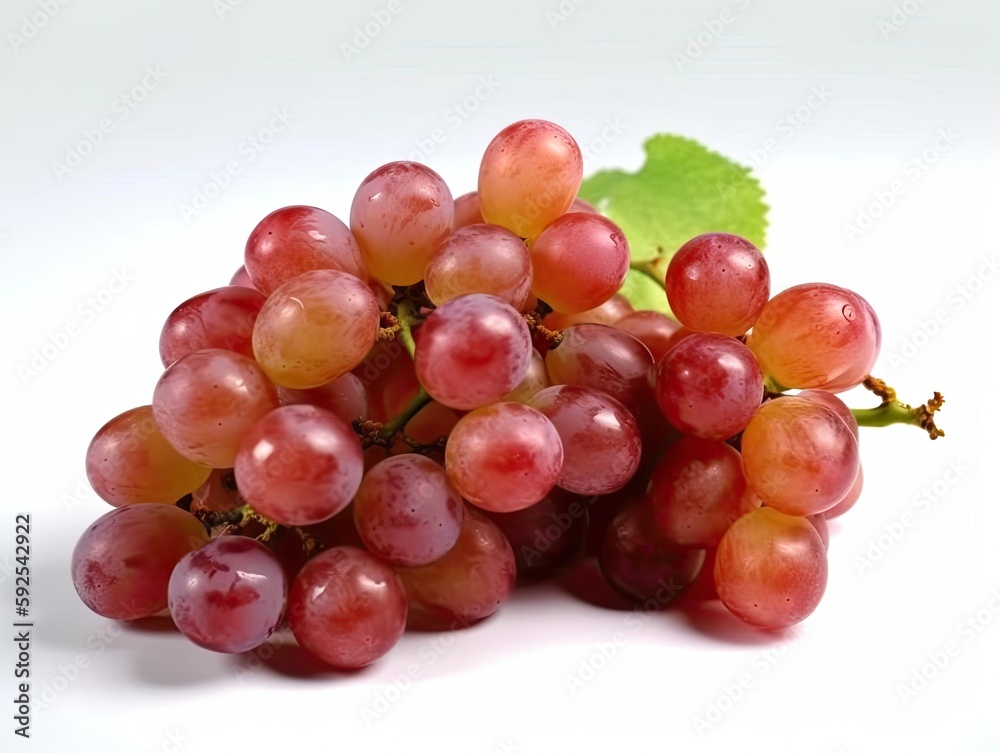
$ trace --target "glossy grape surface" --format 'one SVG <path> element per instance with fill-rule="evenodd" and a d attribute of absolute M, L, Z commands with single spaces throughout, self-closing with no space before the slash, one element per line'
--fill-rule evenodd
<path fill-rule="evenodd" d="M 166 370 L 155 387 L 152 404 L 153 415 L 165 438 L 183 455 L 194 462 L 215 468 L 233 468 L 240 441 L 259 419 L 279 405 L 276 388 L 253 360 L 228 351 L 215 349 L 195 352 L 179 360 Z"/>
<path fill-rule="evenodd" d="M 151 406 L 142 406 L 125 412 L 111 420 L 98 431 L 88 447 L 86 458 L 86 468 L 88 481 L 100 497 L 114 506 L 141 503 L 157 503 L 172 504 L 182 497 L 198 488 L 208 477 L 210 469 L 184 457 L 164 437 L 154 419 Z"/>
<path fill-rule="evenodd" d="M 810 522 L 803 517 L 787 515 L 769 507 L 763 507 L 748 514 L 736 522 L 723 537 L 716 554 L 714 575 L 718 595 L 727 608 L 749 625 L 767 629 L 783 628 L 798 623 L 814 611 L 825 590 L 827 579 L 827 563 L 825 547 L 819 534 Z"/>
<path fill-rule="evenodd" d="M 416 162 L 393 162 L 379 168 L 366 177 L 356 193 L 351 208 L 350 225 L 371 274 L 384 282 L 394 285 L 409 285 L 420 281 L 433 252 L 452 233 L 455 207 L 452 195 L 442 178 L 430 168 Z"/>
<path fill-rule="evenodd" d="M 533 238 L 570 208 L 582 182 L 583 164 L 581 151 L 573 137 L 561 127 L 545 120 L 523 120 L 506 127 L 489 143 L 481 162 L 478 187 L 481 210 L 486 221 L 508 228 L 523 238 Z"/>
<path fill-rule="evenodd" d="M 822 512 L 834 506 L 848 493 L 856 478 L 860 462 L 858 444 L 846 423 L 832 409 L 800 397 L 782 397 L 763 404 L 748 425 L 742 436 L 742 454 L 746 479 L 768 507 L 793 515 L 809 515 Z"/>
<path fill-rule="evenodd" d="M 823 283 L 812 283 L 795 286 L 779 293 L 768 302 L 748 338 L 747 345 L 755 354 L 762 370 L 780 387 L 796 389 L 818 388 L 834 392 L 841 392 L 860 384 L 870 372 L 877 358 L 881 340 L 881 326 L 870 305 L 860 296 L 847 289 Z"/>
<path fill-rule="evenodd" d="M 747 489 L 740 455 L 733 447 L 721 442 L 685 436 L 666 451 L 654 470 L 646 497 L 654 524 L 665 540 L 677 546 L 707 548 L 716 546 L 727 529 L 743 515 L 760 506 L 760 499 Z"/>
<path fill-rule="evenodd" d="M 445 555 L 457 541 L 462 525 L 464 503 L 461 496 L 450 483 L 443 468 L 429 458 L 414 453 L 387 458 L 378 463 L 365 475 L 354 501 L 355 525 L 367 549 L 393 565 L 412 566 L 426 565 Z"/>
<path fill-rule="evenodd" d="M 173 570 L 168 586 L 168 606 L 175 625 L 189 640 L 206 649 L 226 653 L 238 653 L 250 650 L 262 644 L 276 630 L 284 611 L 288 588 L 288 583 L 281 565 L 273 553 L 267 547 L 251 538 L 229 535 L 214 539 L 181 559 Z"/>
<path fill-rule="evenodd" d="M 297 641 L 308 651 L 332 666 L 342 669 L 356 669 L 369 665 L 385 654 L 397 643 L 406 626 L 407 598 L 400 579 L 389 565 L 363 550 L 346 545 L 326 550 L 309 561 L 294 580 L 288 600 L 287 619 Z"/>
<path fill-rule="evenodd" d="M 424 276 L 425 288 L 430 299 L 436 305 L 465 294 L 479 293 L 497 296 L 519 311 L 524 305 L 532 284 L 532 258 L 523 240 L 510 231 L 496 225 L 478 224 L 464 227 L 448 237 L 434 252 L 426 268 Z"/>
<path fill-rule="evenodd" d="M 656 367 L 656 397 L 663 414 L 671 424 L 683 433 L 710 439 L 726 439 L 743 430 L 754 415 L 763 397 L 763 377 L 751 351 L 734 338 L 722 335 L 696 333 L 684 339 L 667 352 Z"/>
<path fill-rule="evenodd" d="M 451 408 L 470 410 L 496 401 L 516 388 L 527 373 L 532 353 L 532 343 L 527 324 L 518 312 L 502 300 L 493 296 L 471 294 L 449 300 L 433 311 L 421 327 L 417 341 L 415 363 L 418 378 L 428 393 L 437 401 Z"/>
<path fill-rule="evenodd" d="M 409 600 L 410 627 L 424 630 L 452 630 L 470 625 L 492 615 L 513 591 L 516 577 L 516 568 L 513 551 L 498 527 L 483 515 L 467 507 L 458 541 L 448 553 L 434 562 L 422 567 L 397 569 Z"/>
<path fill-rule="evenodd" d="M 339 270 L 365 281 L 368 276 L 358 245 L 349 229 L 339 218 L 324 210 L 309 206 L 296 205 L 278 209 L 266 216 L 254 229 L 247 241 L 245 251 L 245 267 L 254 284 L 259 290 L 268 295 L 286 282 L 306 272 L 324 269 Z"/>
<path fill-rule="evenodd" d="M 546 227 L 531 243 L 531 261 L 534 273 L 531 289 L 537 298 L 544 300 L 557 312 L 574 313 L 592 309 L 608 301 L 621 287 L 629 268 L 630 253 L 628 243 L 621 229 L 610 220 L 598 214 L 586 213 L 571 213 L 560 217 Z"/>
<path fill-rule="evenodd" d="M 770 292 L 770 276 L 767 264 L 759 250 L 750 242 L 738 236 L 726 233 L 707 233 L 688 241 L 674 254 L 667 269 L 665 287 L 670 307 L 679 322 L 694 331 L 719 333 L 736 337 L 743 334 L 756 322 L 768 300 Z"/>
<path fill-rule="evenodd" d="M 367 285 L 349 274 L 334 270 L 321 270 L 303 274 L 286 283 L 271 294 L 258 316 L 253 335 L 254 354 L 261 367 L 276 385 L 295 389 L 310 389 L 329 383 L 361 364 L 376 342 L 380 324 L 379 304 Z"/>
<path fill-rule="evenodd" d="M 166 368 L 182 357 L 198 350 L 216 348 L 228 350 L 253 358 L 252 338 L 254 326 L 257 317 L 266 300 L 265 296 L 257 290 L 245 287 L 228 286 L 198 295 L 181 304 L 169 316 L 162 329 L 159 344 L 159 351 L 162 363 Z"/>
<path fill-rule="evenodd" d="M 563 448 L 558 432 L 550 420 L 537 410 L 519 403 L 500 402 L 472 411 L 462 418 L 452 431 L 446 449 L 446 469 L 450 480 L 465 499 L 485 509 L 497 512 L 511 512 L 539 502 L 555 486 L 563 465 Z"/>
<path fill-rule="evenodd" d="M 74 548 L 71 566 L 73 584 L 82 601 L 93 611 L 109 619 L 132 620 L 150 616 L 167 607 L 168 583 L 175 565 L 188 553 L 201 547 L 209 539 L 204 526 L 192 515 L 177 507 L 169 505 L 131 505 L 112 510 L 98 518 L 83 534 Z"/>
<path fill-rule="evenodd" d="M 543 390 L 535 395 L 527 404 L 543 413 L 552 422 L 558 433 L 563 447 L 564 459 L 557 483 L 559 487 L 578 494 L 587 495 L 609 494 L 624 487 L 635 474 L 641 458 L 642 445 L 638 423 L 625 406 L 606 394 L 592 390 L 568 385 L 558 385 Z"/>
<path fill-rule="evenodd" d="M 351 426 L 332 413 L 311 405 L 292 405 L 276 409 L 260 420 L 245 436 L 236 459 L 234 469 L 240 493 L 254 509 L 266 518 L 287 525 L 310 525 L 326 520 L 345 508 L 358 490 L 364 470 L 363 454 L 359 438 Z"/>

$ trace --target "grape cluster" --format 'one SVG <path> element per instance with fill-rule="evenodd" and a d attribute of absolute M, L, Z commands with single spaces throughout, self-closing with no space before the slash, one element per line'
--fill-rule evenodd
<path fill-rule="evenodd" d="M 802 284 L 771 297 L 768 265 L 752 243 L 724 232 L 701 235 L 677 250 L 661 278 L 673 317 L 634 309 L 618 292 L 631 265 L 623 230 L 577 197 L 582 177 L 581 149 L 564 128 L 532 119 L 505 128 L 485 149 L 477 191 L 454 199 L 443 179 L 423 164 L 396 161 L 365 177 L 350 208 L 350 226 L 320 208 L 293 205 L 271 213 L 253 229 L 232 284 L 188 299 L 168 316 L 158 343 L 164 370 L 148 404 L 117 416 L 98 431 L 86 454 L 87 475 L 96 492 L 114 507 L 85 530 L 72 556 L 72 580 L 85 605 L 109 619 L 138 619 L 167 610 L 179 630 L 197 645 L 222 653 L 253 650 L 284 623 L 306 650 L 337 668 L 363 667 L 388 652 L 406 628 L 448 630 L 490 617 L 521 580 L 597 566 L 607 587 L 641 604 L 671 582 L 699 600 L 716 598 L 749 625 L 773 629 L 799 622 L 816 608 L 826 585 L 825 521 L 854 505 L 862 486 L 857 421 L 835 394 L 862 383 L 880 350 L 880 323 L 864 298 L 831 284 Z"/>

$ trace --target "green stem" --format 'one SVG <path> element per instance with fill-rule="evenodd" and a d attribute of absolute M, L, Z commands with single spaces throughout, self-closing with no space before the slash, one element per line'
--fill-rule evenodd
<path fill-rule="evenodd" d="M 412 333 L 412 324 L 417 319 L 418 307 L 415 302 L 409 299 L 404 299 L 398 304 L 397 311 L 397 318 L 399 329 L 397 335 L 410 355 L 412 360 L 415 355 L 415 345 Z"/>
<path fill-rule="evenodd" d="M 657 255 L 647 260 L 630 262 L 630 269 L 645 275 L 657 284 L 660 288 L 665 288 L 665 270 L 663 266 L 665 259 L 660 252 Z"/>
<path fill-rule="evenodd" d="M 893 425 L 907 425 L 921 428 L 928 432 L 931 439 L 944 436 L 944 432 L 936 427 L 933 416 L 943 401 L 939 393 L 935 393 L 935 397 L 927 404 L 914 407 L 897 400 L 888 401 L 877 407 L 866 409 L 852 409 L 853 414 L 858 422 L 859 426 L 872 427 L 885 427 Z"/>
<path fill-rule="evenodd" d="M 420 410 L 432 401 L 432 400 L 425 390 L 421 389 L 417 395 L 400 414 L 395 417 L 385 424 L 379 432 L 379 436 L 387 441 L 391 441 L 394 436 L 399 432 L 403 430 L 406 425 Z"/>

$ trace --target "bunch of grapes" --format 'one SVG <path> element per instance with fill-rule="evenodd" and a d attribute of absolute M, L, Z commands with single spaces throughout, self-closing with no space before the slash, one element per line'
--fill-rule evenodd
<path fill-rule="evenodd" d="M 448 630 L 468 626 L 493 614 L 519 581 L 597 564 L 608 586 L 640 604 L 654 597 L 666 582 L 682 590 L 705 573 L 693 599 L 717 599 L 749 625 L 772 629 L 799 622 L 816 608 L 826 585 L 825 519 L 847 512 L 862 491 L 857 420 L 836 394 L 865 381 L 880 349 L 880 324 L 865 299 L 828 283 L 800 285 L 771 297 L 768 265 L 752 243 L 724 232 L 697 236 L 676 252 L 661 279 L 674 316 L 636 310 L 618 293 L 630 266 L 629 245 L 621 228 L 576 197 L 582 178 L 581 150 L 564 128 L 533 119 L 508 126 L 485 149 L 477 191 L 455 199 L 440 176 L 421 163 L 397 162 L 378 168 L 363 181 L 351 206 L 349 226 L 328 212 L 308 206 L 283 207 L 264 218 L 247 239 L 244 264 L 229 285 L 188 299 L 168 316 L 158 346 L 164 369 L 148 404 L 116 417 L 98 431 L 87 452 L 87 475 L 96 492 L 114 507 L 84 532 L 72 556 L 72 580 L 85 605 L 109 619 L 136 619 L 167 611 L 181 633 L 200 646 L 222 653 L 256 648 L 285 623 L 301 646 L 335 668 L 363 667 L 388 652 L 406 628 Z"/>

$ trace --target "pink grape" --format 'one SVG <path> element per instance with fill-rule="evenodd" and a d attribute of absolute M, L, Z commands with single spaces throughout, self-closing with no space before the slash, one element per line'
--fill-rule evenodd
<path fill-rule="evenodd" d="M 546 354 L 546 363 L 552 384 L 568 384 L 604 392 L 622 403 L 636 415 L 646 408 L 652 396 L 649 381 L 653 361 L 649 350 L 633 336 L 609 326 L 594 324 L 579 324 L 564 329 L 562 342 Z"/>
<path fill-rule="evenodd" d="M 830 536 L 829 527 L 824 513 L 812 515 L 805 518 L 815 529 L 820 536 L 822 542 L 825 550 L 829 551 Z"/>
<path fill-rule="evenodd" d="M 607 531 L 599 559 L 602 572 L 610 584 L 635 601 L 644 602 L 652 609 L 659 609 L 668 604 L 695 580 L 705 561 L 705 551 L 701 549 L 686 549 L 673 547 L 660 539 L 651 525 L 648 508 L 641 504 L 628 506 L 616 516 Z"/>
<path fill-rule="evenodd" d="M 634 312 L 632 305 L 625 297 L 620 294 L 616 294 L 609 299 L 595 308 L 575 313 L 567 313 L 553 312 L 544 317 L 542 324 L 552 330 L 561 330 L 573 325 L 587 323 L 613 325 Z"/>
<path fill-rule="evenodd" d="M 86 606 L 103 617 L 119 620 L 133 620 L 153 615 L 167 607 L 168 583 L 174 568 L 184 555 L 200 547 L 208 541 L 208 535 L 203 525 L 194 516 L 174 505 L 132 505 L 116 508 L 98 518 L 83 534 L 74 548 L 71 566 L 74 587 Z"/>
<path fill-rule="evenodd" d="M 356 669 L 369 665 L 385 654 L 397 643 L 405 628 L 407 612 L 407 598 L 400 579 L 389 565 L 363 550 L 347 545 L 326 550 L 306 563 L 293 582 L 288 601 L 287 618 L 293 633 L 300 645 L 325 662 L 339 669 Z"/>
<path fill-rule="evenodd" d="M 159 351 L 162 363 L 166 368 L 182 357 L 198 350 L 218 348 L 232 351 L 253 358 L 252 335 L 257 317 L 266 300 L 265 296 L 257 290 L 245 287 L 229 286 L 198 295 L 184 302 L 170 314 L 161 332 L 159 344 Z"/>
<path fill-rule="evenodd" d="M 434 252 L 425 270 L 424 280 L 427 293 L 432 302 L 439 306 L 446 301 L 470 293 L 479 293 L 497 296 L 519 311 L 525 303 L 532 282 L 532 260 L 524 241 L 510 231 L 496 225 L 478 224 L 464 227 L 448 237 Z"/>
<path fill-rule="evenodd" d="M 448 407 L 464 410 L 474 409 L 495 401 L 516 388 L 527 372 L 532 355 L 532 343 L 527 324 L 519 313 L 507 303 L 494 296 L 471 294 L 448 300 L 432 312 L 420 328 L 416 349 L 415 364 L 418 379 L 431 397 Z"/>
<path fill-rule="evenodd" d="M 514 588 L 516 575 L 515 559 L 510 545 L 498 527 L 483 515 L 471 508 L 466 508 L 461 531 L 455 545 L 442 557 L 427 565 L 411 568 L 397 567 L 409 604 L 409 627 L 421 630 L 452 630 L 470 625 L 491 616 L 508 597 Z"/>
<path fill-rule="evenodd" d="M 278 394 L 282 405 L 306 404 L 327 410 L 336 415 L 349 424 L 359 418 L 366 418 L 368 414 L 368 401 L 366 388 L 361 379 L 349 372 L 328 383 L 311 389 L 301 390 L 279 387 Z"/>
<path fill-rule="evenodd" d="M 523 120 L 506 127 L 490 142 L 481 161 L 478 189 L 482 213 L 487 222 L 508 228 L 523 238 L 533 238 L 570 208 L 582 181 L 583 163 L 581 151 L 573 137 L 561 127 L 545 120 Z"/>
<path fill-rule="evenodd" d="M 747 489 L 740 453 L 723 442 L 685 436 L 666 451 L 655 467 L 646 497 L 653 523 L 664 540 L 675 546 L 708 548 L 717 546 L 726 530 L 743 515 L 760 506 L 760 499 Z"/>
<path fill-rule="evenodd" d="M 850 408 L 839 398 L 834 394 L 825 390 L 817 389 L 810 389 L 799 392 L 796 396 L 824 405 L 833 410 L 845 423 L 851 430 L 856 439 L 860 439 L 860 435 L 858 422 Z"/>
<path fill-rule="evenodd" d="M 861 495 L 863 487 L 864 479 L 863 469 L 859 463 L 857 476 L 849 492 L 833 507 L 823 512 L 823 515 L 829 520 L 841 516 L 849 510 L 854 507 Z"/>
<path fill-rule="evenodd" d="M 453 429 L 447 444 L 445 465 L 449 479 L 465 499 L 487 510 L 498 512 L 509 512 L 525 508 L 541 500 L 557 483 L 563 464 L 563 448 L 558 432 L 549 419 L 535 409 L 519 403 L 502 402 L 483 407 L 464 416 Z"/>
<path fill-rule="evenodd" d="M 653 358 L 654 363 L 658 363 L 675 342 L 673 338 L 675 334 L 681 327 L 679 323 L 667 316 L 655 311 L 642 310 L 633 312 L 613 323 L 614 327 L 634 336 L 648 348 Z"/>
<path fill-rule="evenodd" d="M 393 162 L 379 168 L 366 177 L 357 191 L 351 207 L 350 224 L 371 274 L 384 282 L 394 285 L 411 285 L 421 280 L 425 269 L 434 251 L 452 232 L 454 216 L 454 200 L 444 180 L 430 168 L 415 162 Z"/>
<path fill-rule="evenodd" d="M 665 285 L 669 306 L 680 323 L 695 331 L 740 336 L 754 325 L 768 300 L 770 289 L 770 276 L 767 264 L 759 250 L 746 239 L 727 233 L 707 233 L 688 241 L 674 254 L 667 269 Z"/>
<path fill-rule="evenodd" d="M 236 509 L 246 502 L 241 497 L 236 484 L 235 475 L 232 469 L 213 469 L 205 482 L 191 493 L 190 511 L 194 513 L 202 511 L 225 512 Z"/>
<path fill-rule="evenodd" d="M 332 413 L 310 405 L 289 405 L 274 410 L 254 425 L 244 438 L 235 461 L 236 480 L 241 494 L 257 512 L 270 520 L 287 525 L 298 526 L 314 524 L 332 517 L 348 505 L 359 488 L 364 470 L 363 455 L 360 440 L 350 425 Z"/>
<path fill-rule="evenodd" d="M 597 213 L 596 208 L 588 202 L 578 197 L 572 202 L 572 203 L 566 213 L 578 212 L 589 213 Z"/>
<path fill-rule="evenodd" d="M 243 437 L 258 420 L 278 406 L 277 390 L 253 360 L 226 350 L 212 349 L 197 351 L 180 359 L 166 370 L 155 387 L 152 404 L 153 415 L 163 435 L 177 451 L 192 461 L 214 468 L 232 468 Z"/>
<path fill-rule="evenodd" d="M 426 565 L 445 555 L 457 541 L 462 525 L 464 503 L 461 496 L 450 483 L 443 468 L 429 458 L 413 453 L 388 458 L 378 463 L 365 475 L 354 501 L 354 516 L 357 529 L 367 549 L 393 565 L 412 566 Z"/>
<path fill-rule="evenodd" d="M 582 550 L 587 531 L 587 519 L 588 507 L 594 499 L 555 488 L 539 502 L 521 510 L 503 513 L 484 511 L 485 516 L 498 526 L 509 543 L 514 553 L 518 578 L 544 578 L 572 562 Z"/>
<path fill-rule="evenodd" d="M 782 397 L 763 403 L 743 433 L 741 446 L 746 479 L 767 506 L 791 515 L 809 515 L 822 512 L 836 505 L 849 491 L 857 476 L 860 461 L 857 441 L 844 421 L 831 409 L 807 399 L 796 397 Z"/>
<path fill-rule="evenodd" d="M 502 401 L 526 403 L 537 393 L 550 386 L 548 374 L 545 364 L 545 360 L 537 350 L 533 348 L 529 366 L 523 378 L 516 388 L 502 398 Z"/>
<path fill-rule="evenodd" d="M 535 395 L 527 404 L 538 410 L 551 421 L 559 435 L 565 459 L 556 485 L 571 492 L 586 495 L 610 494 L 624 487 L 635 474 L 641 458 L 642 445 L 638 423 L 626 407 L 610 396 L 593 390 L 567 385 L 558 385 L 543 390 Z"/>
<path fill-rule="evenodd" d="M 722 440 L 739 433 L 753 417 L 763 397 L 763 377 L 751 351 L 734 338 L 723 335 L 697 333 L 686 338 L 668 351 L 656 367 L 656 397 L 663 414 L 671 424 L 683 433 L 710 439 Z"/>
<path fill-rule="evenodd" d="M 319 270 L 301 275 L 287 282 L 271 294 L 258 316 L 253 335 L 253 349 L 260 366 L 276 385 L 295 389 L 311 389 L 330 382 L 360 365 L 375 344 L 380 326 L 379 305 L 369 287 L 354 276 L 335 270 Z"/>
<path fill-rule="evenodd" d="M 151 406 L 142 406 L 125 412 L 105 424 L 92 439 L 86 454 L 86 469 L 89 482 L 100 497 L 114 506 L 141 503 L 156 503 L 173 504 L 182 497 L 198 488 L 208 477 L 210 469 L 184 457 L 164 437 L 154 419 Z"/>
<path fill-rule="evenodd" d="M 814 611 L 825 591 L 828 569 L 825 549 L 820 535 L 809 521 L 802 517 L 791 516 L 769 507 L 763 507 L 747 514 L 736 522 L 724 535 L 716 554 L 714 575 L 718 595 L 727 608 L 743 621 L 753 626 L 768 629 L 783 628 L 799 622 Z"/>
<path fill-rule="evenodd" d="M 482 224 L 487 223 L 483 217 L 479 201 L 479 195 L 477 191 L 472 191 L 456 198 L 454 202 L 454 211 L 453 230 L 456 231 L 469 225 Z"/>
<path fill-rule="evenodd" d="M 817 388 L 840 393 L 860 384 L 870 372 L 878 355 L 881 338 L 881 326 L 871 307 L 862 297 L 846 289 L 823 283 L 812 283 L 795 286 L 780 293 L 768 302 L 748 338 L 747 345 L 755 354 L 763 372 L 782 388 L 802 389 Z"/>
<path fill-rule="evenodd" d="M 169 581 L 168 606 L 175 625 L 189 640 L 206 649 L 226 653 L 241 653 L 258 647 L 275 631 L 283 614 L 288 591 L 288 583 L 281 565 L 270 549 L 253 539 L 242 536 L 221 536 L 183 557 L 175 567 Z"/>
<path fill-rule="evenodd" d="M 365 281 L 368 277 L 359 247 L 350 230 L 340 219 L 328 212 L 315 207 L 296 205 L 275 210 L 257 224 L 247 241 L 245 251 L 245 268 L 258 289 L 268 295 L 285 283 L 304 273 L 319 270 L 338 270 Z"/>
<path fill-rule="evenodd" d="M 628 272 L 630 256 L 628 243 L 621 229 L 610 220 L 598 214 L 584 213 L 570 213 L 560 217 L 546 227 L 532 242 L 530 246 L 534 275 L 531 287 L 533 293 L 558 312 L 575 313 L 592 309 L 609 300 L 620 288 Z"/>
<path fill-rule="evenodd" d="M 229 286 L 236 286 L 248 288 L 256 290 L 257 289 L 250 277 L 244 265 L 241 265 L 233 275 L 229 282 Z"/>

